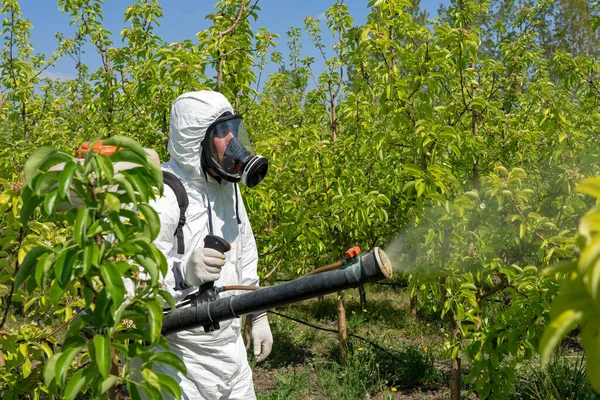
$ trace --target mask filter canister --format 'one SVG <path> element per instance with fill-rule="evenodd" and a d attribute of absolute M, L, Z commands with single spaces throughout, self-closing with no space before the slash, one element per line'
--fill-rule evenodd
<path fill-rule="evenodd" d="M 262 181 L 266 175 L 268 170 L 268 161 L 264 156 L 259 155 L 250 157 L 244 165 L 242 175 L 242 183 L 250 188 L 254 187 Z"/>

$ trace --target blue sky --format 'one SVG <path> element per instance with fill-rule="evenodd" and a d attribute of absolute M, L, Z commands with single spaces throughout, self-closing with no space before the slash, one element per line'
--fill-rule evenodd
<path fill-rule="evenodd" d="M 277 50 L 287 54 L 287 47 L 285 33 L 290 27 L 303 27 L 304 17 L 311 16 L 324 20 L 324 12 L 334 2 L 319 0 L 259 0 L 259 18 L 254 28 L 264 27 L 271 32 L 279 34 L 281 38 L 277 40 Z M 209 27 L 209 22 L 204 17 L 212 11 L 216 0 L 161 0 L 164 16 L 156 33 L 169 43 L 189 39 L 195 40 L 195 34 Z M 24 17 L 29 19 L 33 25 L 32 36 L 35 51 L 48 54 L 54 50 L 56 45 L 55 33 L 60 31 L 69 36 L 74 31 L 69 25 L 69 16 L 59 12 L 56 1 L 48 0 L 20 0 L 20 5 Z M 104 27 L 114 34 L 113 39 L 116 45 L 120 40 L 119 33 L 124 26 L 123 17 L 125 9 L 134 1 L 120 0 L 105 0 L 103 9 L 104 13 Z M 345 0 L 357 25 L 363 23 L 369 11 L 367 6 L 368 0 Z M 48 70 L 47 76 L 56 77 L 72 77 L 74 73 L 73 61 L 69 58 L 59 62 L 56 67 Z M 439 4 L 448 4 L 450 0 L 421 0 L 421 7 L 429 12 L 430 17 L 436 17 Z M 99 57 L 95 54 L 89 54 L 82 60 L 94 70 L 100 65 Z M 303 38 L 303 53 L 316 57 L 316 53 L 308 39 Z M 333 41 L 323 25 L 323 38 L 327 41 Z M 270 73 L 275 71 L 275 67 L 270 65 L 265 72 Z M 320 65 L 315 65 L 317 70 Z"/>

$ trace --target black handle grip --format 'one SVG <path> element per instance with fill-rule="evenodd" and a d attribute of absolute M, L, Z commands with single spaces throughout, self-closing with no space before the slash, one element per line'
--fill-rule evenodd
<path fill-rule="evenodd" d="M 222 253 L 225 253 L 231 249 L 231 245 L 225 239 L 215 235 L 210 234 L 205 237 L 205 248 L 209 248 L 214 249 Z M 208 289 L 212 289 L 214 286 L 214 281 L 204 283 L 200 287 L 199 292 L 202 293 Z"/>
<path fill-rule="evenodd" d="M 222 253 L 225 253 L 231 249 L 231 245 L 224 239 L 220 237 L 215 235 L 210 234 L 205 237 L 205 243 L 204 247 L 214 249 Z"/>

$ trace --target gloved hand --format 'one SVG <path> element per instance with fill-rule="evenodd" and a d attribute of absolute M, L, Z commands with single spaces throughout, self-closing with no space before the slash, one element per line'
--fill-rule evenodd
<path fill-rule="evenodd" d="M 271 353 L 273 342 L 273 338 L 266 313 L 262 313 L 255 318 L 252 322 L 252 338 L 254 353 L 257 363 L 263 361 Z"/>
<path fill-rule="evenodd" d="M 215 281 L 220 277 L 220 271 L 226 261 L 226 255 L 214 249 L 208 248 L 197 248 L 192 253 L 185 267 L 185 279 L 189 286 L 200 286 L 204 283 L 208 282 Z"/>

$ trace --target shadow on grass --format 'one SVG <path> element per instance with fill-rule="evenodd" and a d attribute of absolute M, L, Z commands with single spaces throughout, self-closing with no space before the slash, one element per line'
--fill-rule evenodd
<path fill-rule="evenodd" d="M 281 325 L 277 324 L 271 324 L 273 339 L 273 347 L 270 355 L 261 365 L 265 368 L 270 368 L 274 369 L 302 364 L 313 355 L 311 351 L 309 342 L 300 342 L 293 336 L 289 330 L 281 329 Z M 252 345 L 248 351 L 252 353 Z"/>
<path fill-rule="evenodd" d="M 425 321 L 421 320 L 417 321 L 414 320 L 406 307 L 402 307 L 400 303 L 392 299 L 373 299 L 368 301 L 367 309 L 362 309 L 359 302 L 354 300 L 345 300 L 346 314 L 348 319 L 354 316 L 361 319 L 365 324 L 378 323 L 384 324 L 389 329 L 399 330 L 412 329 L 421 322 L 440 322 L 439 317 L 432 315 L 424 316 Z M 286 307 L 282 312 L 293 311 L 293 315 L 300 319 L 318 321 L 322 323 L 333 322 L 337 321 L 337 299 L 332 297 L 327 297 L 320 301 L 313 301 Z"/>

